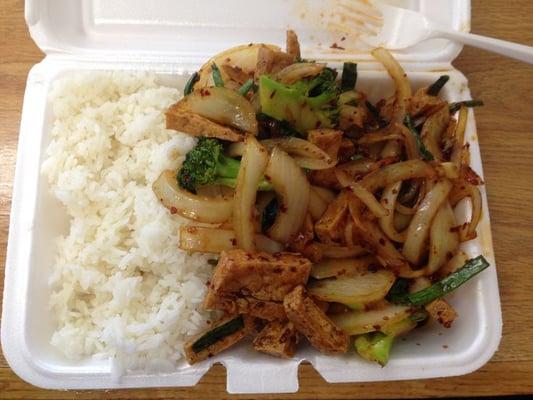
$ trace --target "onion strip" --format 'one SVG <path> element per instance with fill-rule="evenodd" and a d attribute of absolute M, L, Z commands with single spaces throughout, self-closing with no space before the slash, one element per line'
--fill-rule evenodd
<path fill-rule="evenodd" d="M 285 152 L 276 146 L 272 151 L 266 170 L 265 175 L 272 183 L 276 192 L 280 198 L 279 212 L 274 223 L 268 232 L 269 236 L 275 240 L 283 243 L 287 243 L 299 232 L 307 213 L 309 203 L 310 189 L 310 185 L 305 174 L 292 158 Z"/>
<path fill-rule="evenodd" d="M 403 182 L 398 182 L 386 187 L 383 191 L 380 202 L 382 206 L 388 213 L 380 218 L 379 223 L 381 229 L 389 238 L 389 239 L 399 243 L 405 242 L 407 234 L 407 231 L 399 232 L 395 229 L 394 214 L 397 203 L 397 199 Z"/>
<path fill-rule="evenodd" d="M 254 214 L 257 191 L 257 187 L 264 174 L 268 161 L 268 151 L 252 136 L 247 136 L 245 140 L 245 146 L 237 179 L 233 209 L 233 224 L 238 247 L 247 251 L 255 251 L 254 236 L 255 229 L 254 224 L 255 218 Z"/>
<path fill-rule="evenodd" d="M 453 185 L 447 180 L 441 180 L 435 184 L 431 190 L 426 195 L 413 219 L 410 224 L 407 231 L 407 237 L 403 247 L 402 253 L 408 261 L 414 265 L 419 265 L 422 261 L 424 251 L 433 219 L 448 196 Z"/>
<path fill-rule="evenodd" d="M 296 162 L 300 167 L 312 170 L 318 170 L 327 169 L 335 166 L 338 160 L 333 160 L 326 152 L 314 144 L 306 140 L 299 138 L 291 137 L 289 138 L 285 138 L 269 139 L 261 141 L 261 144 L 270 150 L 277 147 L 291 155 Z M 237 157 L 243 154 L 244 147 L 242 143 L 238 142 L 230 145 L 227 151 L 228 156 L 233 157 Z"/>
<path fill-rule="evenodd" d="M 466 128 L 468 117 L 468 108 L 463 105 L 460 110 L 457 124 L 455 132 L 454 145 L 451 157 L 451 162 L 455 163 L 459 169 L 461 166 L 463 147 L 465 136 Z"/>
<path fill-rule="evenodd" d="M 412 96 L 412 92 L 410 84 L 406 74 L 404 70 L 398 62 L 394 58 L 390 52 L 383 48 L 378 48 L 371 52 L 374 58 L 381 62 L 395 83 L 396 88 L 394 110 L 391 122 L 396 122 L 402 125 L 407 112 L 408 102 Z"/>
<path fill-rule="evenodd" d="M 342 170 L 338 169 L 337 168 L 336 173 L 337 178 L 342 186 L 347 189 L 348 193 L 354 195 L 364 204 L 368 207 L 368 208 L 376 217 L 381 218 L 390 214 L 378 201 L 373 194 L 364 187 L 358 183 L 348 174 Z"/>
<path fill-rule="evenodd" d="M 359 183 L 373 193 L 380 189 L 382 189 L 389 185 L 400 181 L 417 178 L 426 178 L 430 179 L 436 177 L 436 172 L 428 163 L 421 160 L 412 160 L 388 165 L 366 176 Z"/>
<path fill-rule="evenodd" d="M 237 248 L 235 231 L 229 229 L 213 228 L 197 226 L 191 226 L 181 225 L 180 230 L 179 247 L 183 250 L 191 252 L 214 253 L 231 250 Z M 283 251 L 283 246 L 279 243 L 272 240 L 264 235 L 259 234 L 255 234 L 255 242 L 258 251 L 271 253 L 275 253 Z"/>
<path fill-rule="evenodd" d="M 172 171 L 163 171 L 157 180 L 153 183 L 152 188 L 156 196 L 162 203 L 173 214 L 178 214 L 184 217 L 195 221 L 209 223 L 223 223 L 232 217 L 233 198 L 211 198 L 193 194 L 179 187 L 176 177 L 176 173 Z"/>

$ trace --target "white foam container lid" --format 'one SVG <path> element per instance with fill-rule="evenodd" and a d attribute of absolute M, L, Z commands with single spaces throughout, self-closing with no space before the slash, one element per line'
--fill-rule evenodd
<path fill-rule="evenodd" d="M 195 385 L 214 363 L 221 362 L 227 368 L 227 390 L 232 393 L 259 393 L 294 392 L 298 390 L 298 366 L 303 361 L 309 361 L 327 382 L 367 382 L 454 376 L 472 372 L 486 363 L 498 348 L 502 327 L 501 312 L 485 188 L 482 189 L 484 208 L 477 239 L 464 245 L 464 249 L 471 257 L 482 253 L 493 265 L 448 298 L 460 315 L 451 330 L 431 323 L 397 342 L 390 363 L 384 368 L 366 362 L 352 353 L 335 357 L 320 354 L 309 347 L 300 348 L 295 359 L 283 360 L 258 353 L 245 343 L 204 362 L 191 366 L 183 362 L 170 374 L 133 373 L 119 378 L 113 375 L 110 361 L 87 360 L 75 363 L 65 359 L 49 343 L 55 322 L 48 308 L 49 288 L 47 283 L 55 257 L 54 238 L 68 231 L 68 219 L 63 208 L 49 193 L 46 181 L 39 172 L 49 140 L 53 117 L 47 97 L 52 81 L 73 70 L 149 70 L 155 72 L 165 84 L 195 70 L 208 58 L 219 51 L 244 42 L 261 42 L 283 44 L 286 27 L 291 27 L 299 33 L 304 57 L 319 60 L 357 60 L 361 66 L 358 88 L 368 93 L 373 101 L 393 92 L 392 83 L 380 66 L 372 61 L 368 54 L 349 49 L 345 51 L 332 50 L 329 45 L 341 39 L 339 33 L 330 31 L 321 22 L 320 14 L 335 7 L 337 1 L 301 0 L 226 0 L 222 3 L 209 0 L 161 0 L 150 2 L 142 0 L 26 0 L 26 19 L 33 39 L 46 54 L 44 61 L 32 68 L 28 78 L 24 102 L 13 195 L 6 268 L 1 335 L 3 352 L 11 368 L 23 379 L 39 387 L 63 389 L 146 387 Z M 461 50 L 461 46 L 444 40 L 431 40 L 406 51 L 395 53 L 405 68 L 415 88 L 429 84 L 444 72 L 452 77 L 442 93 L 450 101 L 471 99 L 466 78 L 450 65 Z M 470 17 L 470 0 L 387 0 L 419 11 L 453 29 L 469 31 Z M 472 169 L 483 175 L 474 117 L 471 110 L 466 136 L 471 145 Z M 470 212 L 466 204 L 458 213 L 463 218 Z"/>

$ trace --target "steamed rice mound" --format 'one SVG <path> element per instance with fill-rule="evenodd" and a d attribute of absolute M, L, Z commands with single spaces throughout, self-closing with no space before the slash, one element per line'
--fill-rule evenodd
<path fill-rule="evenodd" d="M 50 342 L 69 359 L 96 358 L 111 358 L 115 374 L 128 369 L 171 371 L 182 356 L 183 344 L 187 337 L 205 327 L 209 315 L 200 310 L 211 268 L 207 262 L 208 255 L 189 255 L 178 248 L 178 232 L 181 219 L 172 215 L 161 205 L 152 192 L 151 184 L 164 169 L 178 169 L 185 153 L 194 146 L 196 140 L 181 133 L 165 129 L 164 110 L 182 96 L 177 89 L 158 86 L 154 75 L 110 72 L 93 72 L 70 75 L 55 82 L 51 96 L 55 121 L 42 170 L 48 179 L 50 190 L 65 208 L 70 220 L 68 232 L 57 240 L 57 254 L 50 282 L 53 292 L 49 303 L 58 324 Z"/>

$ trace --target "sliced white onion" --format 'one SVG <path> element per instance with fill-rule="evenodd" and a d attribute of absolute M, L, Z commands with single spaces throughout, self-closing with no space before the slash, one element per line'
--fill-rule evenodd
<path fill-rule="evenodd" d="M 191 220 L 208 223 L 221 223 L 226 221 L 231 218 L 233 205 L 233 198 L 210 198 L 193 194 L 179 187 L 176 177 L 176 173 L 172 171 L 164 171 L 157 180 L 153 183 L 152 188 L 156 196 L 171 213 L 180 215 Z"/>
<path fill-rule="evenodd" d="M 340 303 L 348 305 L 364 305 L 378 301 L 383 300 L 389 291 L 395 280 L 395 275 L 390 271 L 381 269 L 371 273 L 367 270 L 351 271 L 350 274 L 341 275 L 333 279 L 326 279 L 314 281 L 307 285 L 307 289 L 309 294 L 318 299 L 323 301 Z"/>
<path fill-rule="evenodd" d="M 390 52 L 383 48 L 378 48 L 371 53 L 377 60 L 381 62 L 392 78 L 394 80 L 396 89 L 393 115 L 391 122 L 394 122 L 403 124 L 407 111 L 408 103 L 412 95 L 411 87 L 409 81 L 405 72 L 401 65 L 395 59 Z"/>
<path fill-rule="evenodd" d="M 320 249 L 324 258 L 338 259 L 347 258 L 351 258 L 360 256 L 364 255 L 368 253 L 366 249 L 362 246 L 356 245 L 349 247 L 346 246 L 330 245 L 325 244 L 320 246 Z"/>
<path fill-rule="evenodd" d="M 300 80 L 307 78 L 313 77 L 320 74 L 325 68 L 325 64 L 309 63 L 296 63 L 286 67 L 277 73 L 275 79 L 280 82 L 286 84 L 292 84 Z"/>
<path fill-rule="evenodd" d="M 321 279 L 330 278 L 343 275 L 348 275 L 359 272 L 364 271 L 368 272 L 370 267 L 378 263 L 377 259 L 371 255 L 370 255 L 359 258 L 333 259 L 326 259 L 312 265 L 310 276 L 316 279 Z"/>
<path fill-rule="evenodd" d="M 336 169 L 336 174 L 337 178 L 342 186 L 346 189 L 348 193 L 356 196 L 362 203 L 366 205 L 371 212 L 377 217 L 380 218 L 385 216 L 389 214 L 389 213 L 380 203 L 371 192 L 361 185 L 354 180 L 351 176 L 341 169 Z"/>
<path fill-rule="evenodd" d="M 339 327 L 350 335 L 357 335 L 380 330 L 381 331 L 385 330 L 389 327 L 405 319 L 412 314 L 412 308 L 408 306 L 392 305 L 388 305 L 384 308 L 363 312 L 357 311 L 331 316 L 332 321 Z"/>
<path fill-rule="evenodd" d="M 432 168 L 430 164 L 421 160 L 410 160 L 385 166 L 374 172 L 366 176 L 359 183 L 373 193 L 380 189 L 382 189 L 389 185 L 400 181 L 418 178 L 434 178 L 436 175 L 436 171 Z"/>
<path fill-rule="evenodd" d="M 225 68 L 222 66 L 227 65 L 235 68 L 239 68 L 247 75 L 254 75 L 257 64 L 259 49 L 263 47 L 266 47 L 274 51 L 278 51 L 280 50 L 279 46 L 260 44 L 246 44 L 228 49 L 214 56 L 201 67 L 199 71 L 200 78 L 195 87 L 201 88 L 214 86 L 211 67 L 213 63 L 219 67 L 225 84 L 230 78 L 225 72 Z"/>
<path fill-rule="evenodd" d="M 427 194 L 419 207 L 408 228 L 407 233 L 407 237 L 403 247 L 402 253 L 411 264 L 416 266 L 421 264 L 428 238 L 432 222 L 435 216 L 451 191 L 452 185 L 448 180 L 444 179 L 437 182 Z"/>
<path fill-rule="evenodd" d="M 305 175 L 302 170 L 292 158 L 285 152 L 276 146 L 272 151 L 266 170 L 265 175 L 271 182 L 280 199 L 279 211 L 273 225 L 268 232 L 269 236 L 275 240 L 282 243 L 287 243 L 300 231 L 306 216 L 309 203 L 310 185 Z"/>
<path fill-rule="evenodd" d="M 289 138 L 283 138 L 269 139 L 261 141 L 262 145 L 271 150 L 275 147 L 278 147 L 293 157 L 293 158 L 300 167 L 312 170 L 318 170 L 327 169 L 335 166 L 337 161 L 332 159 L 325 151 L 308 141 L 300 138 L 291 137 Z M 228 156 L 233 157 L 237 157 L 242 155 L 244 148 L 244 144 L 237 142 L 232 144 L 228 147 L 227 152 Z"/>
<path fill-rule="evenodd" d="M 255 229 L 254 225 L 255 217 L 254 212 L 258 185 L 263 177 L 269 159 L 267 150 L 252 136 L 247 136 L 245 140 L 245 146 L 238 175 L 233 206 L 233 224 L 238 247 L 247 251 L 255 251 L 254 236 Z"/>
<path fill-rule="evenodd" d="M 224 125 L 228 125 L 249 133 L 256 135 L 258 130 L 256 117 L 254 109 L 250 102 L 243 96 L 237 92 L 224 87 L 209 87 L 194 91 L 189 95 L 183 98 L 181 102 L 184 108 L 204 117 Z"/>
<path fill-rule="evenodd" d="M 451 162 L 455 163 L 460 169 L 463 154 L 462 156 L 465 137 L 466 128 L 468 117 L 469 112 L 467 107 L 462 106 L 460 110 L 457 124 L 454 137 L 454 145 L 451 157 Z"/>
<path fill-rule="evenodd" d="M 400 232 L 396 231 L 394 214 L 395 212 L 397 202 L 397 198 L 403 182 L 398 182 L 386 187 L 383 191 L 380 202 L 383 208 L 389 213 L 380 218 L 379 223 L 380 227 L 385 234 L 392 240 L 399 243 L 403 243 L 406 238 L 406 231 Z"/>
<path fill-rule="evenodd" d="M 456 252 L 459 246 L 459 235 L 453 229 L 456 225 L 455 215 L 448 201 L 445 201 L 440 208 L 435 217 L 432 223 L 430 231 L 429 256 L 428 264 L 425 268 L 426 275 L 430 275 L 434 273 L 451 259 Z"/>
<path fill-rule="evenodd" d="M 181 226 L 179 244 L 180 249 L 191 252 L 214 253 L 218 253 L 238 248 L 236 242 L 236 236 L 234 231 L 229 229 L 214 228 L 195 226 Z M 283 251 L 283 246 L 264 235 L 256 234 L 255 241 L 257 250 L 262 252 L 275 253 Z"/>
<path fill-rule="evenodd" d="M 310 190 L 309 205 L 309 211 L 314 221 L 319 220 L 326 210 L 329 203 L 320 196 L 315 189 L 317 189 L 312 185 Z"/>

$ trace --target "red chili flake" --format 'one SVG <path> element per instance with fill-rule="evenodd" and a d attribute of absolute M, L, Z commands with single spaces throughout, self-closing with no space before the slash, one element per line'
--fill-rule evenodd
<path fill-rule="evenodd" d="M 384 238 L 380 238 L 379 241 L 380 245 L 385 246 L 386 243 Z"/>
<path fill-rule="evenodd" d="M 232 245 L 235 246 L 237 245 L 237 241 L 236 238 L 232 238 L 231 241 Z"/>
<path fill-rule="evenodd" d="M 341 50 L 345 50 L 345 48 L 340 46 L 335 42 L 336 43 L 333 43 L 330 47 L 330 48 L 335 49 Z"/>
<path fill-rule="evenodd" d="M 283 213 L 286 213 L 288 211 L 287 207 L 283 204 L 282 203 L 279 207 L 279 211 Z"/>
<path fill-rule="evenodd" d="M 449 349 L 447 348 L 450 346 L 446 345 L 441 346 L 445 349 Z"/>
<path fill-rule="evenodd" d="M 276 90 L 274 90 L 270 95 L 270 99 L 271 99 L 275 96 L 276 92 Z"/>
<path fill-rule="evenodd" d="M 204 88 L 200 89 L 200 94 L 202 97 L 209 96 L 211 94 L 209 90 Z"/>
<path fill-rule="evenodd" d="M 178 210 L 177 209 L 176 207 L 172 206 L 170 209 L 171 214 L 176 214 Z"/>
<path fill-rule="evenodd" d="M 346 39 L 346 37 L 344 36 L 342 37 L 341 37 L 340 41 L 345 41 Z"/>

